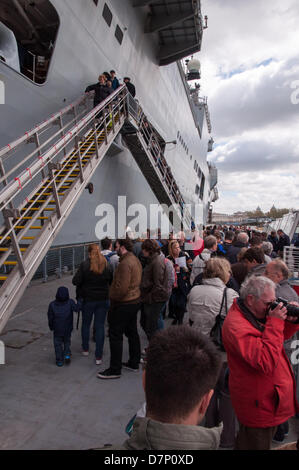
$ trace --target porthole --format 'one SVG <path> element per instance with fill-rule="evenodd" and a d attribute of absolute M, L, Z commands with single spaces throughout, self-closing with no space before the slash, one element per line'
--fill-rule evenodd
<path fill-rule="evenodd" d="M 124 34 L 120 27 L 119 26 L 118 24 L 116 27 L 115 34 L 115 36 L 120 45 L 122 44 Z"/>
<path fill-rule="evenodd" d="M 103 11 L 102 15 L 106 22 L 109 27 L 111 26 L 113 16 L 111 11 L 106 3 L 105 4 L 103 10 Z"/>

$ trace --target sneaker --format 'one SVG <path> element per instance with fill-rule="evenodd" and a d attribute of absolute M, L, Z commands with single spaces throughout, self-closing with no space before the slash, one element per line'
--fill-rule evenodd
<path fill-rule="evenodd" d="M 123 368 L 126 369 L 127 369 L 134 372 L 138 372 L 139 370 L 139 366 L 137 367 L 132 367 L 129 362 L 125 363 L 122 363 Z"/>
<path fill-rule="evenodd" d="M 273 437 L 272 441 L 276 443 L 280 443 L 284 441 L 285 437 L 285 434 L 283 429 L 283 425 L 279 425 L 275 434 Z"/>
<path fill-rule="evenodd" d="M 147 348 L 144 348 L 141 353 L 142 356 L 146 356 L 146 354 Z"/>
<path fill-rule="evenodd" d="M 87 351 L 83 350 L 82 352 L 82 356 L 86 356 L 85 357 L 89 356 L 89 351 Z"/>
<path fill-rule="evenodd" d="M 56 364 L 58 367 L 62 367 L 63 366 L 63 362 L 61 361 L 57 361 Z"/>
<path fill-rule="evenodd" d="M 96 358 L 95 363 L 96 361 L 96 365 L 101 365 L 102 363 L 102 359 L 100 358 Z"/>
<path fill-rule="evenodd" d="M 97 377 L 103 379 L 116 379 L 121 377 L 121 374 L 116 374 L 111 371 L 111 369 L 106 369 L 106 370 L 97 374 Z"/>
<path fill-rule="evenodd" d="M 144 357 L 145 358 L 141 358 L 140 361 L 141 364 L 146 364 L 146 358 Z"/>
<path fill-rule="evenodd" d="M 66 355 L 65 358 L 65 364 L 70 364 L 71 360 L 71 356 L 70 355 Z"/>

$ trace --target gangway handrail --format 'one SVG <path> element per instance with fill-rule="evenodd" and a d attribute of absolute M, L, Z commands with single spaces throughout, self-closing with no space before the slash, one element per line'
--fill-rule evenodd
<path fill-rule="evenodd" d="M 52 146 L 45 154 L 41 155 L 39 159 L 25 170 L 17 177 L 1 190 L 0 195 L 0 206 L 2 203 L 2 209 L 10 203 L 14 196 L 28 184 L 38 173 L 42 172 L 45 164 L 51 162 L 56 155 L 67 146 L 68 143 L 89 123 L 98 113 L 101 110 L 114 101 L 116 97 L 122 93 L 126 89 L 127 91 L 126 85 L 122 85 L 104 100 L 95 107 L 86 115 L 65 135 L 60 138 L 57 143 Z M 124 95 L 124 99 L 128 92 Z"/>
<path fill-rule="evenodd" d="M 2 173 L 3 175 L 0 179 L 0 183 L 7 183 L 9 177 L 17 171 L 17 169 L 24 165 L 28 161 L 36 155 L 37 156 L 41 156 L 42 149 L 46 148 L 51 141 L 60 135 L 61 136 L 74 122 L 78 122 L 82 116 L 86 114 L 86 110 L 77 114 L 75 118 L 63 125 L 62 122 L 62 115 L 57 119 L 61 120 L 61 125 L 58 131 L 53 134 L 45 141 L 38 146 L 28 155 L 18 163 L 10 170 L 6 171 L 4 170 L 4 166 L 2 165 L 3 170 Z M 36 137 L 36 142 L 38 141 L 43 132 L 47 131 L 47 126 L 41 132 L 37 131 L 30 138 Z M 13 158 L 13 153 L 6 155 L 6 160 L 4 157 L 1 162 L 4 162 L 9 158 Z M 53 125 L 55 122 L 53 120 Z"/>
<path fill-rule="evenodd" d="M 93 94 L 90 92 L 86 93 L 69 105 L 68 105 L 61 110 L 56 113 L 52 114 L 51 117 L 43 121 L 39 124 L 34 126 L 31 130 L 27 131 L 23 136 L 21 136 L 12 142 L 3 147 L 0 151 L 0 157 L 2 157 L 18 147 L 18 146 L 27 141 L 32 137 L 35 133 L 40 131 L 59 118 L 73 109 L 81 103 L 82 103 L 87 99 L 89 94 Z"/>
<path fill-rule="evenodd" d="M 283 250 L 283 260 L 286 264 L 289 270 L 292 274 L 296 273 L 296 277 L 299 279 L 298 272 L 299 274 L 299 247 L 296 247 L 292 245 L 290 246 L 285 246 Z"/>

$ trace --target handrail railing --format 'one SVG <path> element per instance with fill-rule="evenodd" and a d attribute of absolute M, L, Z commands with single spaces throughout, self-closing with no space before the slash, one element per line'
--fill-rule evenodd
<path fill-rule="evenodd" d="M 283 252 L 283 259 L 286 264 L 288 267 L 289 271 L 293 274 L 295 279 L 296 278 L 299 282 L 299 247 L 289 246 L 285 246 Z"/>
<path fill-rule="evenodd" d="M 79 137 L 79 132 L 85 128 L 95 117 L 101 109 L 110 105 L 115 106 L 114 101 L 118 96 L 123 95 L 122 98 L 124 100 L 127 94 L 127 87 L 124 85 L 119 88 L 107 98 L 94 108 L 77 123 L 67 134 L 62 136 L 57 142 L 52 145 L 52 147 L 43 154 L 39 156 L 38 160 L 35 162 L 25 170 L 8 185 L 4 187 L 0 193 L 0 204 L 2 209 L 6 207 L 11 202 L 15 195 L 27 185 L 35 176 L 43 171 L 45 165 L 52 161 L 57 156 L 59 152 L 66 148 L 67 144 L 75 137 Z M 11 145 L 19 145 L 21 139 L 23 143 L 26 139 L 23 137 Z M 28 132 L 29 136 L 35 134 L 37 127 L 32 131 Z M 63 112 L 55 114 L 56 118 Z M 6 174 L 2 176 L 5 178 Z"/>
<path fill-rule="evenodd" d="M 154 161 L 155 166 L 158 170 L 159 176 L 166 185 L 168 191 L 175 203 L 180 205 L 182 213 L 184 208 L 185 202 L 169 166 L 164 156 L 164 154 L 159 141 L 158 135 L 139 104 L 128 94 L 128 114 L 135 120 L 140 133 Z M 191 224 L 191 214 L 185 214 L 187 217 L 186 226 L 190 222 Z"/>
<path fill-rule="evenodd" d="M 52 123 L 65 114 L 69 112 L 73 109 L 80 104 L 84 104 L 88 98 L 92 93 L 93 92 L 86 93 L 69 105 L 64 108 L 58 112 L 51 115 L 51 117 L 43 121 L 39 124 L 35 126 L 24 134 L 12 142 L 3 147 L 0 151 L 0 158 L 8 154 L 13 150 L 23 143 L 27 142 L 37 132 L 39 132 L 50 124 Z"/>

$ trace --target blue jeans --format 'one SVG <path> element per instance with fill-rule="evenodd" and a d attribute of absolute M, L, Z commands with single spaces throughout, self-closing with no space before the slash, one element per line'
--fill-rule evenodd
<path fill-rule="evenodd" d="M 95 358 L 102 358 L 105 336 L 105 328 L 104 328 L 106 316 L 109 308 L 109 300 L 104 300 L 102 301 L 84 301 L 82 309 L 82 349 L 85 351 L 89 351 L 89 344 L 90 328 L 93 316 L 94 314 L 95 335 L 96 343 Z"/>
<path fill-rule="evenodd" d="M 164 329 L 164 318 L 165 316 L 167 303 L 165 303 L 161 310 L 160 315 L 158 321 L 158 330 L 160 330 Z"/>

